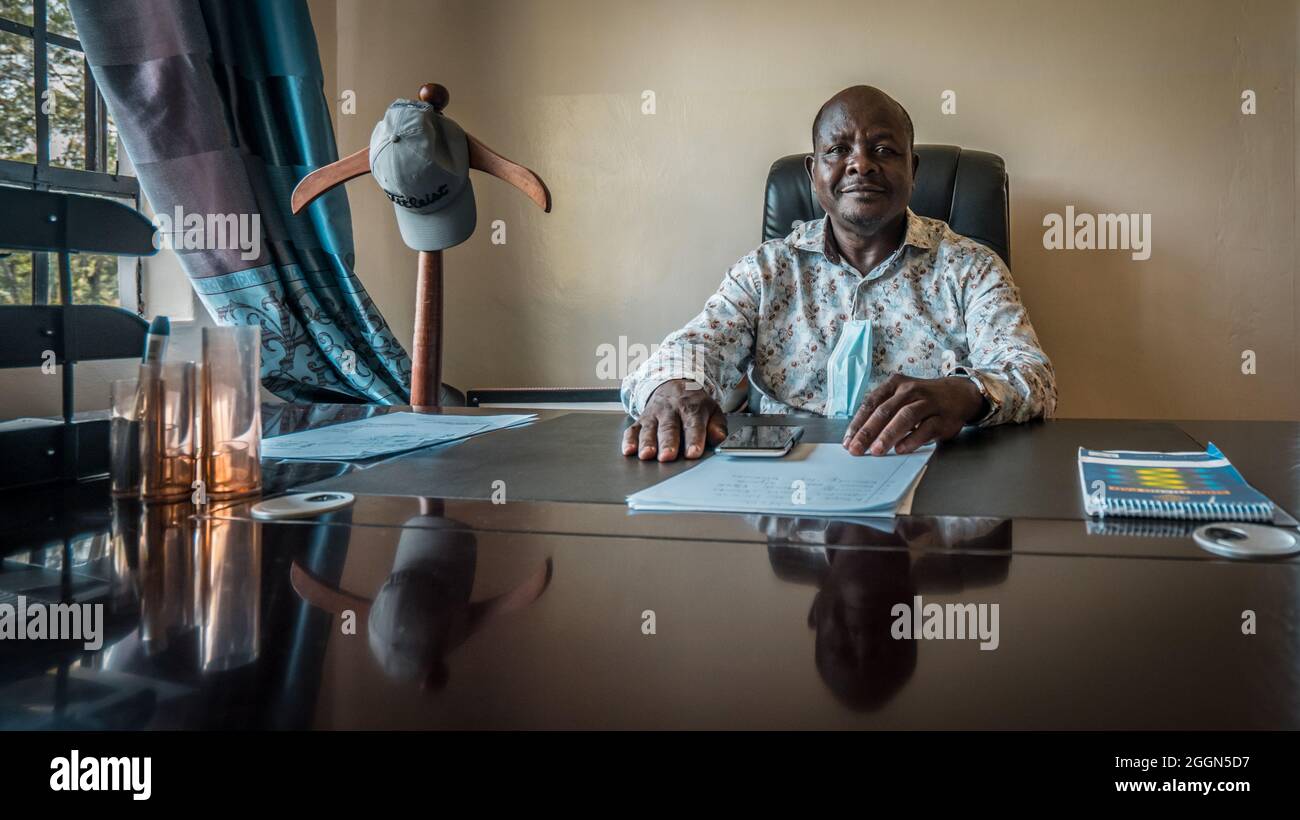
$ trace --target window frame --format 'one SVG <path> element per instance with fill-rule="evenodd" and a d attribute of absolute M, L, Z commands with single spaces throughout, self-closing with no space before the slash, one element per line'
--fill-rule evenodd
<path fill-rule="evenodd" d="M 0 16 L 0 31 L 29 38 L 33 41 L 33 87 L 36 135 L 36 164 L 0 158 L 0 183 L 42 191 L 56 190 L 74 193 L 95 194 L 133 200 L 136 210 L 140 209 L 140 187 L 135 176 L 110 172 L 107 168 L 107 111 L 103 97 L 84 58 L 84 50 L 79 39 L 48 31 L 48 0 L 32 0 L 32 25 Z M 86 169 L 50 166 L 50 122 L 43 105 L 49 88 L 49 46 L 58 46 L 83 54 L 86 161 Z M 47 304 L 51 277 L 48 253 L 33 253 L 31 304 Z M 143 307 L 137 266 L 123 266 L 119 258 L 119 303 L 127 303 L 125 289 L 133 282 L 134 300 L 138 313 Z"/>

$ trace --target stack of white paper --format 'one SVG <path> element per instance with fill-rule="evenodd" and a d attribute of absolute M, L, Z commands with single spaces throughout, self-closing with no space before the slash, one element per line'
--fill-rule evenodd
<path fill-rule="evenodd" d="M 907 455 L 853 456 L 839 444 L 800 444 L 782 458 L 731 457 L 715 455 L 679 475 L 627 497 L 628 504 L 633 510 L 735 512 L 798 516 L 893 516 L 912 490 L 934 450 L 933 444 Z"/>
<path fill-rule="evenodd" d="M 520 415 L 468 416 L 426 414 L 399 412 L 268 438 L 262 442 L 262 456 L 266 458 L 313 460 L 358 460 L 407 451 L 438 444 L 446 444 L 491 431 L 528 424 L 538 419 L 536 414 Z"/>

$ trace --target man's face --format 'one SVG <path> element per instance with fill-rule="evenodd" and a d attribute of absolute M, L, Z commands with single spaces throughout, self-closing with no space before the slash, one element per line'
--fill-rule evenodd
<path fill-rule="evenodd" d="M 862 235 L 872 235 L 905 212 L 911 197 L 917 160 L 912 154 L 904 121 L 898 108 L 887 99 L 858 95 L 834 101 L 824 111 L 816 132 L 814 151 L 806 165 L 818 201 L 837 227 Z"/>

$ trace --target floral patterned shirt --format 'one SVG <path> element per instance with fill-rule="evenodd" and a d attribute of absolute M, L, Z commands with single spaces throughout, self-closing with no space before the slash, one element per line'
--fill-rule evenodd
<path fill-rule="evenodd" d="M 667 379 L 686 378 L 697 382 L 728 410 L 740 404 L 746 374 L 762 394 L 760 413 L 810 412 L 824 416 L 828 359 L 843 323 L 851 319 L 871 320 L 872 372 L 868 391 L 895 372 L 919 378 L 965 375 L 979 382 L 991 408 L 978 424 L 989 425 L 1053 416 L 1057 398 L 1054 371 L 1037 338 L 1007 267 L 992 249 L 953 232 L 944 221 L 921 217 L 908 210 L 906 236 L 896 251 L 864 276 L 839 255 L 826 218 L 801 224 L 785 238 L 768 241 L 733 265 L 697 317 L 669 336 L 654 354 L 624 380 L 620 395 L 629 414 L 639 416 L 650 394 Z"/>

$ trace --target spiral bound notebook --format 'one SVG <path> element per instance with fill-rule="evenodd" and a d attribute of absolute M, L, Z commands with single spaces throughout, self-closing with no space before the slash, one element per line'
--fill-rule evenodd
<path fill-rule="evenodd" d="M 1108 519 L 1102 517 L 1086 521 L 1087 535 L 1148 538 L 1191 538 L 1201 522 L 1163 519 L 1131 518 L 1114 518 Z"/>
<path fill-rule="evenodd" d="M 1205 452 L 1173 452 L 1109 451 L 1078 448 L 1078 464 L 1085 509 L 1089 515 L 1199 520 L 1271 522 L 1274 516 L 1274 505 L 1270 500 L 1248 484 L 1212 441 Z"/>

